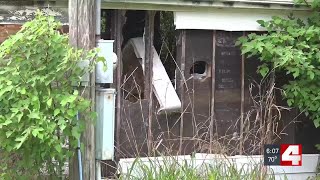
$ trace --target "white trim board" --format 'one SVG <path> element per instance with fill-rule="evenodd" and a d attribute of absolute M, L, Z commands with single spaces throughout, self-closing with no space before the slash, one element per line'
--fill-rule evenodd
<path fill-rule="evenodd" d="M 303 18 L 308 16 L 309 12 L 305 11 L 297 11 L 281 10 L 283 11 L 275 10 L 267 10 L 245 9 L 216 9 L 209 12 L 174 12 L 174 18 L 176 29 L 193 29 L 214 30 L 237 31 L 261 31 L 265 30 L 261 28 L 257 22 L 257 20 L 271 20 L 272 16 L 276 16 L 287 17 L 291 13 L 298 17 Z"/>

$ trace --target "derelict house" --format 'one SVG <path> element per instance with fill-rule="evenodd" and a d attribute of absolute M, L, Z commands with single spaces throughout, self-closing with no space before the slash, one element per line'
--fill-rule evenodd
<path fill-rule="evenodd" d="M 218 1 L 206 0 L 148 0 L 102 0 L 102 29 L 101 38 L 107 40 L 114 40 L 114 52 L 118 58 L 113 74 L 113 82 L 106 85 L 117 89 L 117 98 L 115 106 L 115 116 L 109 123 L 116 129 L 110 135 L 115 137 L 114 145 L 116 158 L 143 156 L 150 154 L 189 154 L 194 152 L 238 154 L 259 154 L 263 144 L 272 143 L 302 143 L 304 153 L 315 153 L 316 140 L 308 137 L 319 136 L 319 131 L 314 128 L 312 122 L 307 120 L 294 109 L 288 110 L 281 108 L 287 106 L 281 95 L 280 91 L 274 88 L 273 83 L 277 88 L 289 80 L 280 73 L 263 81 L 256 71 L 259 64 L 258 58 L 247 58 L 242 55 L 240 47 L 235 45 L 239 37 L 248 35 L 253 32 L 260 33 L 264 31 L 256 21 L 261 19 L 267 20 L 274 16 L 286 16 L 292 13 L 298 16 L 307 16 L 307 9 L 303 7 L 294 7 L 291 0 L 222 0 Z M 43 9 L 47 14 L 55 16 L 64 23 L 64 32 L 68 32 L 68 2 L 64 0 L 53 0 L 47 1 L 37 0 L 11 1 L 0 1 L 0 43 L 20 29 L 21 24 L 31 19 L 38 8 Z M 281 110 L 281 117 L 277 110 Z"/>

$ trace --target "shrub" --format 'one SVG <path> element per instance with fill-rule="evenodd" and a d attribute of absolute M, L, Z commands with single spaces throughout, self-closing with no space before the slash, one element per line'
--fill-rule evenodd
<path fill-rule="evenodd" d="M 316 127 L 320 126 L 320 73 L 320 50 L 319 46 L 320 42 L 319 35 L 320 35 L 319 10 L 320 5 L 319 1 L 313 1 L 310 5 L 312 10 L 311 14 L 303 19 L 291 15 L 287 18 L 273 17 L 271 21 L 258 21 L 259 24 L 266 29 L 266 33 L 261 35 L 251 34 L 246 38 L 241 38 L 240 42 L 242 45 L 242 53 L 251 56 L 258 56 L 264 64 L 259 67 L 259 71 L 262 76 L 265 76 L 269 73 L 275 71 L 281 71 L 286 72 L 289 82 L 283 87 L 285 91 L 284 96 L 287 100 L 288 105 L 299 108 L 303 112 L 312 119 Z"/>
<path fill-rule="evenodd" d="M 46 16 L 39 12 L 33 21 L 25 23 L 20 31 L 15 35 L 6 40 L 0 47 L 0 136 L 1 161 L 0 179 L 20 179 L 18 178 L 28 179 L 32 176 L 39 173 L 43 166 L 46 173 L 53 174 L 59 172 L 64 164 L 73 154 L 77 145 L 77 141 L 83 129 L 83 121 L 81 118 L 79 126 L 76 116 L 78 112 L 87 111 L 90 106 L 90 101 L 80 96 L 80 92 L 72 85 L 79 84 L 82 75 L 93 67 L 96 50 L 86 51 L 72 48 L 69 44 L 67 35 L 60 34 L 57 30 L 61 27 L 60 23 L 55 21 L 53 17 Z M 82 59 L 89 59 L 91 63 L 88 69 L 81 69 L 78 65 Z"/>

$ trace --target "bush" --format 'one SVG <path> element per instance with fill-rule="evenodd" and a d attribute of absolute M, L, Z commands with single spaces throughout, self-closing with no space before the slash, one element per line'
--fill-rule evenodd
<path fill-rule="evenodd" d="M 55 21 L 53 17 L 44 16 L 39 11 L 34 20 L 24 24 L 21 30 L 15 35 L 6 40 L 0 47 L 0 97 L 0 147 L 1 151 L 0 176 L 1 179 L 29 179 L 34 175 L 39 173 L 41 169 L 45 169 L 45 173 L 54 174 L 60 171 L 65 162 L 72 156 L 77 146 L 77 141 L 83 129 L 83 120 L 77 121 L 77 113 L 87 111 L 90 106 L 90 101 L 81 97 L 79 91 L 72 86 L 80 81 L 82 75 L 93 67 L 96 50 L 86 52 L 82 50 L 75 49 L 70 46 L 68 42 L 68 36 L 60 34 L 57 30 L 61 27 L 60 23 Z M 89 69 L 80 69 L 77 65 L 82 59 L 91 59 Z"/>
<path fill-rule="evenodd" d="M 287 104 L 290 106 L 296 107 L 312 119 L 316 127 L 320 126 L 320 73 L 320 50 L 319 46 L 320 42 L 320 25 L 319 21 L 320 15 L 319 11 L 320 5 L 319 1 L 314 1 L 310 4 L 311 8 L 310 15 L 304 19 L 301 19 L 292 15 L 287 18 L 273 17 L 271 21 L 258 21 L 259 24 L 266 29 L 267 33 L 261 35 L 251 34 L 246 38 L 241 38 L 239 44 L 242 44 L 242 53 L 251 56 L 258 56 L 264 64 L 259 67 L 259 71 L 262 76 L 266 76 L 269 72 L 278 71 L 286 72 L 289 82 L 283 87 L 285 91 L 284 96 L 287 100 Z"/>

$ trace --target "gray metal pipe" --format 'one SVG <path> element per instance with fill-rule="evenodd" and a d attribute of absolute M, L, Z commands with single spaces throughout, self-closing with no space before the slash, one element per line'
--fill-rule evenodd
<path fill-rule="evenodd" d="M 79 180 L 83 180 L 83 172 L 82 163 L 81 148 L 80 150 L 81 146 L 80 137 L 78 140 L 77 154 L 78 156 L 78 160 L 79 176 Z M 79 121 L 79 113 L 77 113 L 77 121 Z"/>

